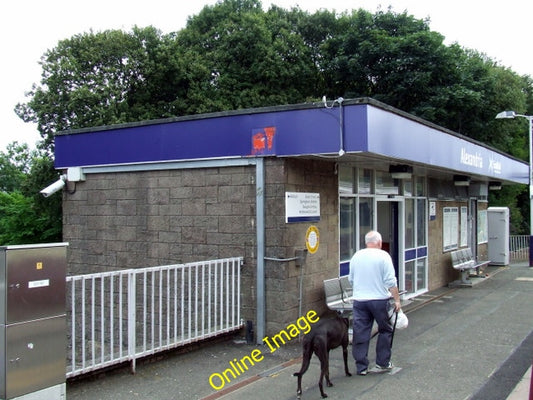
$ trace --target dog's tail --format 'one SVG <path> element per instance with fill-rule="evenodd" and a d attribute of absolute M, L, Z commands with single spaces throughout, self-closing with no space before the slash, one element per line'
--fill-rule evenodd
<path fill-rule="evenodd" d="M 313 351 L 313 347 L 314 341 L 312 341 L 307 345 L 303 346 L 303 348 L 302 363 L 300 371 L 294 373 L 293 376 L 295 376 L 301 378 L 305 372 L 306 372 L 309 367 Z"/>
<path fill-rule="evenodd" d="M 302 377 L 305 372 L 306 372 L 308 368 L 310 363 L 304 358 L 302 361 L 302 363 L 300 371 L 296 372 L 293 373 L 293 376 L 298 377 Z"/>

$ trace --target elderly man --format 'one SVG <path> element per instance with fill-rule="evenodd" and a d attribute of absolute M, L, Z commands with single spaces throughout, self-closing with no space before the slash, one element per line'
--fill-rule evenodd
<path fill-rule="evenodd" d="M 356 363 L 357 375 L 367 375 L 369 365 L 368 352 L 372 326 L 375 319 L 378 326 L 378 337 L 376 347 L 376 368 L 386 371 L 392 369 L 391 356 L 391 345 L 393 333 L 393 327 L 389 319 L 390 297 L 394 298 L 394 310 L 399 311 L 401 307 L 399 293 L 393 264 L 390 255 L 382 249 L 382 238 L 380 233 L 376 231 L 370 231 L 365 236 L 366 248 L 360 250 L 355 253 L 350 262 L 349 279 L 353 287 L 353 355 Z"/>

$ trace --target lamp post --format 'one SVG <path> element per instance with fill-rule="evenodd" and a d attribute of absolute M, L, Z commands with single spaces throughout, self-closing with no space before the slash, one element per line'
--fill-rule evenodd
<path fill-rule="evenodd" d="M 496 119 L 513 119 L 519 117 L 526 118 L 529 122 L 529 187 L 530 209 L 530 227 L 529 250 L 529 266 L 533 268 L 533 170 L 532 172 L 533 164 L 532 146 L 533 126 L 533 116 L 518 114 L 513 111 L 504 111 L 497 114 Z"/>

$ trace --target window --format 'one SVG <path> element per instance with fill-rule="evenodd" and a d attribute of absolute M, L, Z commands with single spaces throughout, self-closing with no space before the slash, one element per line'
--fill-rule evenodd
<path fill-rule="evenodd" d="M 426 288 L 427 262 L 427 256 L 426 258 L 420 259 L 417 260 L 417 289 L 420 290 Z"/>
<path fill-rule="evenodd" d="M 415 248 L 415 222 L 416 224 L 414 206 L 415 200 L 413 199 L 405 199 L 405 249 Z"/>
<path fill-rule="evenodd" d="M 372 170 L 360 168 L 358 170 L 358 193 L 361 194 L 370 194 L 372 191 Z"/>
<path fill-rule="evenodd" d="M 392 178 L 388 172 L 378 171 L 376 173 L 376 186 L 375 190 L 376 194 L 391 194 L 395 195 L 399 194 L 399 180 L 392 179 Z"/>
<path fill-rule="evenodd" d="M 415 194 L 419 197 L 427 195 L 426 194 L 426 179 L 423 177 L 416 177 L 416 190 Z"/>
<path fill-rule="evenodd" d="M 409 261 L 405 262 L 405 288 L 404 288 L 408 293 L 412 293 L 415 292 L 415 284 L 414 280 L 416 279 L 415 274 L 415 261 Z"/>
<path fill-rule="evenodd" d="M 412 196 L 413 194 L 413 184 L 412 180 L 403 180 L 403 192 L 404 196 Z"/>
<path fill-rule="evenodd" d="M 349 167 L 339 167 L 338 173 L 339 179 L 339 194 L 350 194 L 354 193 L 354 179 L 353 168 Z"/>
<path fill-rule="evenodd" d="M 427 221 L 426 202 L 426 198 L 420 198 L 416 200 L 417 206 L 417 247 L 424 246 L 426 245 L 426 225 Z"/>
<path fill-rule="evenodd" d="M 369 198 L 359 198 L 359 248 L 365 248 L 365 234 L 372 229 L 373 225 L 373 198 L 367 197 Z"/>
<path fill-rule="evenodd" d="M 340 199 L 340 261 L 345 261 L 351 258 L 355 251 L 355 206 L 356 198 L 342 197 Z"/>

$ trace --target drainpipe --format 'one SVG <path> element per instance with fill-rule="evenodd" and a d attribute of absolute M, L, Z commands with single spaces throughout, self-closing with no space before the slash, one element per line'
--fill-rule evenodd
<path fill-rule="evenodd" d="M 339 131 L 340 139 L 340 148 L 338 153 L 339 157 L 341 157 L 345 154 L 344 133 L 344 121 L 343 102 L 344 98 L 340 97 L 336 100 L 338 102 L 339 106 L 339 115 L 340 113 L 339 119 L 340 133 Z"/>
<path fill-rule="evenodd" d="M 332 102 L 330 106 L 328 106 L 327 99 L 324 95 L 322 99 L 325 109 L 332 109 L 337 102 L 339 106 L 339 146 L 338 156 L 341 157 L 345 154 L 344 143 L 344 125 L 343 104 L 344 98 L 340 97 Z"/>
<path fill-rule="evenodd" d="M 256 310 L 256 343 L 261 345 L 265 334 L 265 257 L 265 213 L 264 209 L 265 205 L 264 158 L 257 158 L 256 169 L 256 231 L 257 253 L 256 286 L 257 293 Z"/>

